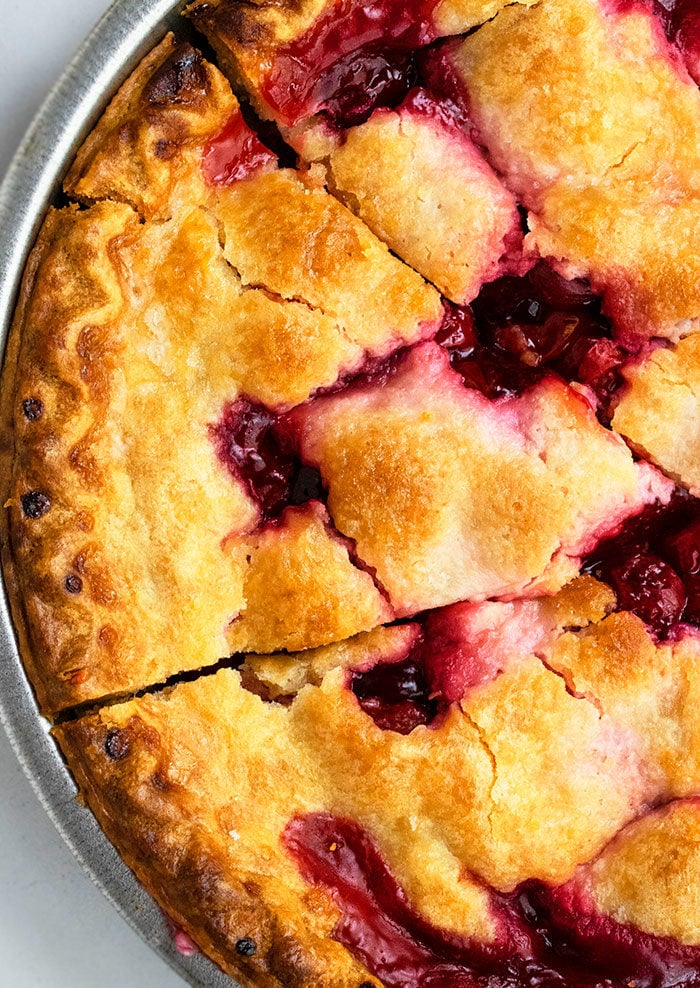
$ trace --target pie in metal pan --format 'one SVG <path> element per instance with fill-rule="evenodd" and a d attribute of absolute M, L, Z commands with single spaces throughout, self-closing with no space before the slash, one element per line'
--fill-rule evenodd
<path fill-rule="evenodd" d="M 700 984 L 700 348 L 700 11 L 692 1 L 663 7 L 649 0 L 485 0 L 218 2 L 187 8 L 205 52 L 169 34 L 130 76 L 80 150 L 64 182 L 68 204 L 49 212 L 27 267 L 4 369 L 2 414 L 7 533 L 4 564 L 28 675 L 83 797 L 129 866 L 177 926 L 181 945 L 200 949 L 244 985 L 284 988 L 667 988 Z"/>

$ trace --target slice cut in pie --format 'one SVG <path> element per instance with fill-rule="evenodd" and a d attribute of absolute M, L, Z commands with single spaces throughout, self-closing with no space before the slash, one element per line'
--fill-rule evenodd
<path fill-rule="evenodd" d="M 79 152 L 64 184 L 70 204 L 49 212 L 27 267 L 3 376 L 4 569 L 27 672 L 83 797 L 129 866 L 180 930 L 239 983 L 264 988 L 678 988 L 700 985 L 700 346 L 700 22 L 687 2 L 428 0 L 406 6 L 391 0 L 197 1 L 186 12 L 215 49 L 221 71 L 189 42 L 168 35 L 122 87 Z"/>

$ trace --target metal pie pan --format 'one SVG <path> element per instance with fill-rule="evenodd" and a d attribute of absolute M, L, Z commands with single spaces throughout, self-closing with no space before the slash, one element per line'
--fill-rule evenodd
<path fill-rule="evenodd" d="M 189 31 L 180 15 L 185 0 L 116 0 L 83 44 L 44 103 L 15 156 L 0 190 L 0 345 L 4 351 L 16 297 L 26 260 L 48 206 L 59 197 L 61 182 L 80 143 L 91 130 L 109 99 L 142 57 L 172 28 L 181 36 Z M 41 715 L 23 669 L 8 604 L 4 583 L 0 597 L 0 718 L 24 770 L 51 819 L 85 871 L 127 921 L 156 952 L 190 984 L 199 988 L 236 988 L 236 983 L 202 955 L 183 957 L 176 950 L 162 913 L 117 854 L 90 812 L 76 802 L 76 787 L 49 732 L 49 724 Z"/>

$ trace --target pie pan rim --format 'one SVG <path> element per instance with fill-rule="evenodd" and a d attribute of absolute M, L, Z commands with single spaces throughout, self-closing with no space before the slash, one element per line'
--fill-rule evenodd
<path fill-rule="evenodd" d="M 0 188 L 0 353 L 4 359 L 16 299 L 25 265 L 48 207 L 58 199 L 62 180 L 76 152 L 121 83 L 168 30 L 178 27 L 178 34 L 188 33 L 180 14 L 186 0 L 115 0 L 73 56 L 37 113 L 12 160 Z M 236 983 L 200 953 L 190 958 L 179 954 L 160 910 L 120 858 L 90 812 L 76 801 L 76 787 L 50 734 L 50 725 L 41 715 L 21 661 L 19 643 L 10 608 L 11 588 L 4 572 L 0 584 L 0 722 L 30 784 L 59 833 L 88 876 L 135 931 L 188 983 L 196 988 L 236 988 Z"/>

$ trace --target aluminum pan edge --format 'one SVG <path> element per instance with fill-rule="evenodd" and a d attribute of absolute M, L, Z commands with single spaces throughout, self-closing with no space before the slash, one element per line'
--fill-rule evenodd
<path fill-rule="evenodd" d="M 80 143 L 94 125 L 106 103 L 133 68 L 168 29 L 182 23 L 179 16 L 185 0 L 116 0 L 83 43 L 47 98 L 21 144 L 0 187 L 0 350 L 4 352 L 16 296 L 24 266 L 47 208 L 60 190 L 60 183 Z M 131 873 L 102 832 L 91 813 L 76 802 L 76 788 L 49 733 L 49 725 L 41 716 L 22 667 L 4 585 L 0 597 L 0 718 L 27 777 L 55 826 L 86 872 L 126 920 L 188 983 L 199 988 L 235 988 L 236 983 L 200 954 L 188 959 L 178 955 L 159 909 Z"/>

